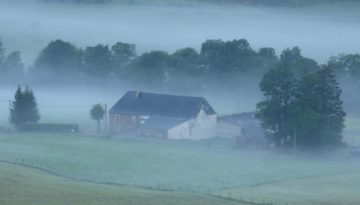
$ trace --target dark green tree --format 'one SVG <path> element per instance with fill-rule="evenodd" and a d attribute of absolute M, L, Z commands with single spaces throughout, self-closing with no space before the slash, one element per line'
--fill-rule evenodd
<path fill-rule="evenodd" d="M 53 83 L 55 79 L 64 80 L 71 80 L 78 79 L 80 75 L 81 62 L 82 56 L 82 51 L 70 43 L 60 40 L 56 40 L 49 43 L 46 48 L 41 51 L 34 64 L 30 69 L 30 71 L 34 78 L 38 79 L 40 78 L 44 80 L 51 80 Z"/>
<path fill-rule="evenodd" d="M 17 78 L 22 78 L 24 74 L 24 65 L 22 61 L 20 52 L 19 51 L 15 51 L 8 55 L 3 65 L 5 72 L 5 76 L 6 76 L 12 79 Z"/>
<path fill-rule="evenodd" d="M 19 86 L 16 91 L 14 98 L 14 100 L 11 105 L 10 112 L 10 122 L 14 125 L 19 129 L 28 124 L 35 123 L 37 123 L 40 119 L 40 117 L 37 105 L 36 99 L 32 90 L 28 87 L 26 87 L 24 91 L 20 86 Z"/>
<path fill-rule="evenodd" d="M 265 97 L 265 100 L 257 104 L 257 112 L 256 116 L 261 120 L 264 127 L 265 128 L 270 131 L 270 136 L 274 143 L 277 148 L 287 148 L 292 145 L 293 134 L 291 124 L 292 126 L 292 118 L 291 113 L 292 109 L 295 99 L 294 92 L 295 94 L 296 82 L 297 82 L 290 68 L 283 64 L 279 64 L 278 66 L 272 69 L 267 73 L 264 76 L 260 84 L 261 91 L 262 91 Z"/>
<path fill-rule="evenodd" d="M 335 57 L 331 57 L 329 61 L 328 62 L 328 66 L 334 70 L 339 77 L 358 78 L 360 77 L 360 54 L 343 54 Z"/>
<path fill-rule="evenodd" d="M 256 56 L 249 58 L 248 62 L 248 66 L 252 68 L 251 72 L 248 74 L 251 74 L 255 76 L 262 76 L 272 68 L 276 66 L 276 65 L 279 61 L 278 57 L 276 55 L 275 49 L 271 48 L 260 48 Z"/>
<path fill-rule="evenodd" d="M 313 73 L 304 76 L 300 79 L 294 94 L 296 98 L 296 100 L 292 107 L 291 116 L 293 136 L 297 147 L 303 150 L 307 150 L 315 148 L 319 148 L 321 144 L 321 137 L 319 131 L 320 126 L 321 128 L 322 114 L 322 99 L 320 93 L 319 86 L 320 80 L 318 75 Z"/>
<path fill-rule="evenodd" d="M 292 47 L 294 48 L 289 49 L 291 48 L 286 49 L 281 53 L 280 58 L 280 62 L 286 66 L 290 68 L 296 77 L 296 78 L 300 78 L 305 75 L 312 73 L 316 73 L 320 68 L 320 67 L 315 60 L 303 57 L 301 53 L 301 51 L 299 47 Z"/>
<path fill-rule="evenodd" d="M 309 151 L 334 149 L 342 145 L 342 131 L 344 127 L 344 121 L 345 113 L 342 107 L 341 94 L 341 89 L 336 81 L 334 72 L 331 68 L 326 67 L 314 73 L 308 73 L 299 78 L 294 77 L 290 64 L 279 64 L 276 68 L 271 70 L 265 74 L 260 85 L 261 89 L 266 99 L 257 105 L 257 117 L 261 120 L 263 125 L 269 132 L 271 138 L 278 148 L 288 148 L 299 147 L 300 149 Z"/>
<path fill-rule="evenodd" d="M 199 54 L 195 49 L 188 47 L 190 48 L 186 48 L 180 49 L 173 53 L 170 57 L 170 65 L 175 73 L 180 73 L 188 75 L 198 76 L 201 72 L 199 67 Z"/>
<path fill-rule="evenodd" d="M 319 87 L 320 93 L 322 100 L 322 124 L 320 128 L 320 135 L 322 138 L 322 146 L 325 148 L 333 148 L 338 146 L 342 144 L 342 132 L 344 127 L 344 123 L 346 114 L 343 109 L 343 103 L 341 99 L 341 95 L 342 91 L 336 80 L 335 74 L 334 70 L 328 67 L 326 67 L 318 72 L 318 74 L 320 81 Z"/>
<path fill-rule="evenodd" d="M 97 132 L 100 132 L 100 121 L 104 118 L 105 112 L 105 111 L 104 107 L 100 104 L 97 104 L 93 105 L 93 106 L 90 111 L 90 115 L 92 119 L 97 121 Z"/>
<path fill-rule="evenodd" d="M 116 44 L 111 47 L 112 63 L 114 68 L 113 68 L 115 75 L 116 78 L 125 78 L 125 73 L 132 60 L 137 56 L 136 50 L 136 46 L 133 44 L 124 43 L 120 42 L 117 42 Z"/>
<path fill-rule="evenodd" d="M 293 130 L 296 136 L 299 147 L 305 150 L 318 150 L 333 149 L 342 145 L 342 133 L 344 126 L 344 121 L 345 113 L 342 106 L 343 103 L 341 99 L 341 89 L 336 81 L 334 72 L 330 67 L 325 67 L 314 74 L 310 74 L 303 77 L 299 83 L 297 90 L 294 116 Z"/>
<path fill-rule="evenodd" d="M 85 49 L 84 56 L 84 66 L 85 74 L 90 77 L 94 78 L 98 78 L 105 79 L 113 76 L 114 74 L 113 69 L 111 52 L 108 46 L 99 44 L 93 47 L 88 47 Z"/>
<path fill-rule="evenodd" d="M 208 40 L 202 44 L 201 51 L 201 58 L 202 62 L 209 70 L 209 72 L 217 76 L 220 74 L 228 74 L 234 72 L 248 72 L 249 67 L 248 64 L 250 59 L 255 56 L 256 52 L 252 50 L 247 40 L 242 39 L 225 42 L 221 40 Z"/>
<path fill-rule="evenodd" d="M 170 59 L 169 54 L 163 51 L 150 51 L 152 52 L 145 53 L 135 59 L 134 63 L 130 67 L 128 71 L 131 78 L 135 83 L 139 84 L 143 84 L 157 87 L 164 86 L 165 82 L 166 82 L 169 71 L 169 61 Z"/>

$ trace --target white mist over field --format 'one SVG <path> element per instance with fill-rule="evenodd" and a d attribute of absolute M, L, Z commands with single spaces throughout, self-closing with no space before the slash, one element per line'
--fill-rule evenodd
<path fill-rule="evenodd" d="M 339 82 L 343 89 L 344 108 L 347 112 L 343 140 L 347 145 L 334 152 L 328 152 L 327 147 L 322 150 L 311 152 L 303 151 L 297 143 L 297 129 L 285 127 L 295 133 L 281 139 L 288 146 L 279 149 L 267 140 L 263 130 L 253 116 L 256 106 L 264 97 L 259 89 L 260 78 L 249 75 L 240 76 L 235 80 L 227 73 L 223 76 L 213 72 L 209 81 L 205 76 L 205 85 L 198 84 L 195 71 L 191 81 L 180 75 L 175 82 L 186 86 L 152 86 L 145 83 L 131 84 L 125 75 L 116 82 L 94 78 L 81 78 L 77 74 L 76 83 L 67 79 L 56 83 L 56 75 L 39 83 L 30 75 L 0 84 L 0 205 L 15 204 L 94 204 L 181 205 L 185 204 L 228 205 L 260 204 L 295 205 L 321 204 L 340 205 L 358 205 L 360 201 L 359 189 L 360 185 L 360 113 L 358 107 L 360 103 L 360 86 L 352 81 Z M 83 48 L 101 43 L 111 45 L 119 41 L 136 44 L 139 54 L 152 50 L 162 50 L 171 52 L 184 47 L 192 47 L 200 50 L 202 43 L 208 39 L 247 39 L 253 48 L 274 47 L 278 56 L 284 48 L 300 46 L 303 56 L 316 59 L 320 63 L 325 63 L 330 57 L 343 53 L 360 53 L 360 4 L 322 5 L 297 8 L 285 7 L 263 7 L 199 4 L 177 6 L 168 4 L 158 5 L 48 3 L 52 0 L 0 0 L 0 38 L 8 53 L 20 50 L 27 69 L 31 66 L 41 50 L 51 41 L 61 39 Z M 104 128 L 105 120 L 101 120 L 101 129 L 97 131 L 97 122 L 90 118 L 90 109 L 96 104 L 107 104 L 107 111 L 129 90 L 205 97 L 218 115 L 217 121 L 208 105 L 202 101 L 196 104 L 199 119 L 181 119 L 176 126 L 190 133 L 197 124 L 207 124 L 199 135 L 205 135 L 205 129 L 216 130 L 217 137 L 199 140 L 170 140 L 168 132 L 175 127 L 160 128 L 162 138 L 141 136 L 140 129 L 157 117 L 171 120 L 180 120 L 153 114 L 133 114 L 104 116 L 122 132 L 120 125 L 136 124 L 130 132 L 112 136 Z M 9 102 L 13 100 L 18 81 L 21 86 L 28 85 L 34 92 L 41 117 L 39 123 L 56 125 L 69 124 L 79 124 L 80 133 L 40 132 L 17 131 L 9 122 Z M 179 105 L 172 100 L 164 100 L 179 112 L 187 103 Z M 324 113 L 315 108 L 313 113 L 300 112 L 315 118 Z M 300 104 L 311 107 L 318 102 L 312 93 L 309 104 Z M 140 72 L 141 80 L 156 80 Z M 300 140 L 314 141 L 307 136 L 303 136 Z M 302 93 L 315 90 L 301 88 Z M 134 99 L 140 99 L 141 93 L 136 93 Z M 314 123 L 302 120 L 306 124 Z M 285 123 L 278 123 L 277 128 Z M 311 88 L 319 85 L 313 83 Z M 296 108 L 300 107 L 296 100 Z M 293 143 L 289 143 L 290 136 Z"/>
<path fill-rule="evenodd" d="M 247 38 L 255 50 L 261 47 L 274 47 L 278 53 L 285 48 L 299 45 L 305 56 L 316 59 L 321 62 L 326 62 L 329 57 L 341 53 L 349 53 L 360 52 L 360 15 L 355 12 L 346 12 L 348 8 L 344 8 L 340 11 L 334 12 L 335 7 L 290 8 L 252 7 L 236 6 L 232 7 L 222 6 L 184 6 L 180 7 L 170 6 L 143 6 L 116 4 L 98 5 L 57 4 L 49 3 L 5 3 L 0 1 L 0 36 L 8 51 L 21 50 L 26 65 L 30 66 L 40 51 L 52 40 L 60 39 L 71 42 L 78 46 L 83 47 L 99 43 L 112 44 L 119 41 L 132 43 L 136 44 L 140 53 L 146 51 L 158 49 L 172 52 L 179 48 L 191 46 L 199 50 L 201 43 L 208 39 L 218 39 L 229 40 L 243 38 Z"/>

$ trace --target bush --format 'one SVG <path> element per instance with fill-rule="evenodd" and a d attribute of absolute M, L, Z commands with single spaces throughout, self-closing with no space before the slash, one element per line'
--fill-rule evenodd
<path fill-rule="evenodd" d="M 25 125 L 20 128 L 20 131 L 31 132 L 44 132 L 63 133 L 75 133 L 79 132 L 79 125 L 77 124 L 49 124 L 41 123 L 39 124 L 29 124 Z"/>

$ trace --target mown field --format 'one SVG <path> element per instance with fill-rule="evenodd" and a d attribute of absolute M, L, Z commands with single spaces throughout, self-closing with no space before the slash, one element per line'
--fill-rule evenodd
<path fill-rule="evenodd" d="M 129 193 L 136 193 L 145 198 L 149 197 L 160 204 L 173 204 L 170 200 L 181 201 L 185 204 L 211 204 L 205 200 L 210 200 L 208 194 L 234 198 L 240 200 L 281 204 L 329 204 L 356 204 L 360 202 L 358 185 L 360 181 L 360 165 L 359 161 L 347 158 L 345 154 L 340 160 L 319 158 L 297 158 L 267 151 L 247 151 L 235 149 L 231 141 L 226 141 L 218 139 L 196 142 L 184 141 L 164 141 L 126 138 L 118 139 L 111 139 L 100 137 L 80 135 L 32 134 L 17 134 L 1 133 L 0 138 L 0 161 L 5 162 L 0 164 L 0 177 L 2 182 L 0 190 L 0 198 L 8 204 L 19 204 L 21 200 L 33 199 L 35 204 L 46 204 L 46 200 L 57 200 L 61 204 L 61 199 L 68 200 L 75 200 L 74 204 L 92 204 L 85 202 L 93 200 L 91 192 L 96 192 L 99 200 L 110 200 L 108 204 L 118 202 L 117 197 L 121 199 Z M 130 194 L 128 198 L 124 198 L 127 204 L 142 204 L 134 200 L 136 196 Z M 44 196 L 44 201 L 37 203 L 37 196 Z M 94 185 L 93 183 L 115 184 L 117 186 L 99 185 Z M 184 197 L 190 201 L 176 200 L 176 197 Z M 225 204 L 231 201 L 217 201 L 216 204 Z M 62 197 L 76 195 L 80 191 L 80 197 Z M 18 192 L 24 196 L 16 200 Z M 83 198 L 84 201 L 75 202 L 77 198 Z M 27 168 L 18 165 L 27 165 L 34 168 Z M 24 181 L 26 186 L 21 185 L 20 181 Z M 17 165 L 8 165 L 14 161 Z M 5 178 L 7 183 L 2 183 Z"/>

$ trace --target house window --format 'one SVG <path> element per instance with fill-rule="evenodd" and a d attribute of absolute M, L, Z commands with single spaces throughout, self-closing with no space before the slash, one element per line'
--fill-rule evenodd
<path fill-rule="evenodd" d="M 115 121 L 119 122 L 120 120 L 120 115 L 115 115 Z"/>
<path fill-rule="evenodd" d="M 147 116 L 139 116 L 139 122 L 142 124 L 144 124 L 146 120 L 147 120 L 151 117 Z"/>

